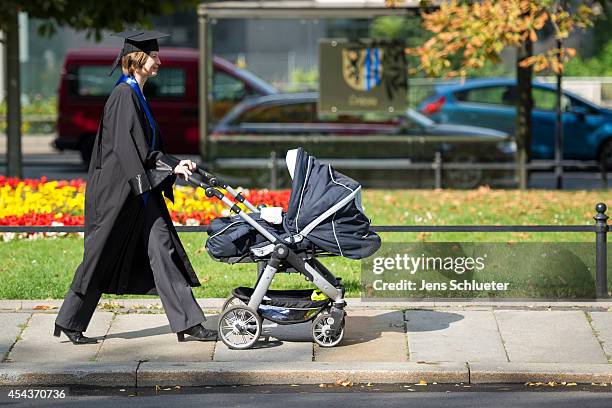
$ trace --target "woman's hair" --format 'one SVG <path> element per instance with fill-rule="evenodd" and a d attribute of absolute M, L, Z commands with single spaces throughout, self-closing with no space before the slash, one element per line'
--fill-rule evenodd
<path fill-rule="evenodd" d="M 124 74 L 134 75 L 134 71 L 143 67 L 148 59 L 148 54 L 142 51 L 134 52 L 124 55 L 121 59 L 121 64 Z"/>

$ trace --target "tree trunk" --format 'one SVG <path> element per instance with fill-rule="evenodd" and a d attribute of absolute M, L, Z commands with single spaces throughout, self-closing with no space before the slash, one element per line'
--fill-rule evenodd
<path fill-rule="evenodd" d="M 10 177 L 22 177 L 21 148 L 21 109 L 20 96 L 21 92 L 20 83 L 19 38 L 18 14 L 15 10 L 11 17 L 5 36 L 6 85 L 7 115 L 7 175 Z"/>
<path fill-rule="evenodd" d="M 530 162 L 531 152 L 532 112 L 533 103 L 532 92 L 532 67 L 524 68 L 519 65 L 522 60 L 533 55 L 533 45 L 530 40 L 526 40 L 523 45 L 517 48 L 517 104 L 516 127 L 517 157 L 517 169 L 519 184 L 519 189 L 524 190 L 528 187 L 529 173 L 526 165 Z"/>

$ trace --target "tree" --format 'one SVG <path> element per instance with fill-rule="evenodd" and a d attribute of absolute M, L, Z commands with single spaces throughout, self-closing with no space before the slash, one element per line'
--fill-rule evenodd
<path fill-rule="evenodd" d="M 546 69 L 559 73 L 563 73 L 563 63 L 575 55 L 575 50 L 570 48 L 555 48 L 533 55 L 533 45 L 538 39 L 539 32 L 548 25 L 553 27 L 556 39 L 566 39 L 573 30 L 590 27 L 600 2 L 594 1 L 577 2 L 554 0 L 497 0 L 465 1 L 451 0 L 442 2 L 437 10 L 422 12 L 423 26 L 434 35 L 419 47 L 407 49 L 408 54 L 417 56 L 419 60 L 418 70 L 422 70 L 431 76 L 465 77 L 468 71 L 481 69 L 487 61 L 500 62 L 502 51 L 507 47 L 514 47 L 517 51 L 516 69 L 518 94 L 517 99 L 517 123 L 516 132 L 519 187 L 524 190 L 527 186 L 526 164 L 530 157 L 531 135 L 531 113 L 533 102 L 531 91 L 532 73 Z M 458 57 L 459 66 L 455 66 Z"/>
<path fill-rule="evenodd" d="M 1 0 L 0 5 L 0 31 L 4 32 L 5 54 L 7 81 L 7 111 L 8 161 L 7 172 L 9 176 L 21 177 L 20 98 L 18 12 L 25 12 L 31 17 L 43 20 L 43 24 L 39 25 L 39 35 L 52 35 L 61 26 L 67 26 L 79 30 L 85 30 L 88 36 L 99 40 L 103 30 L 120 31 L 129 25 L 149 26 L 152 16 L 172 13 L 177 10 L 190 8 L 194 10 L 199 0 L 160 0 L 156 1 L 144 0 L 107 0 L 103 1 L 87 0 Z"/>

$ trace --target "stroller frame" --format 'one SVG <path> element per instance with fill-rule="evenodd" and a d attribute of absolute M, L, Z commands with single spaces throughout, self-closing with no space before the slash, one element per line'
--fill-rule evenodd
<path fill-rule="evenodd" d="M 288 245 L 289 241 L 285 241 L 258 224 L 249 214 L 244 212 L 235 202 L 241 202 L 252 211 L 258 213 L 258 209 L 241 194 L 212 174 L 197 166 L 196 171 L 187 180 L 192 186 L 203 188 L 208 198 L 215 197 L 225 204 L 232 212 L 240 217 L 269 241 L 274 246 L 267 264 L 259 274 L 253 293 L 246 305 L 240 304 L 229 307 L 222 312 L 219 318 L 219 334 L 223 342 L 229 347 L 235 349 L 244 349 L 249 348 L 259 339 L 263 318 L 258 310 L 263 301 L 275 275 L 284 266 L 289 266 L 303 275 L 328 297 L 329 301 L 328 312 L 319 314 L 313 321 L 313 339 L 320 345 L 324 347 L 330 347 L 339 343 L 343 335 L 346 312 L 344 310 L 346 303 L 344 296 L 344 288 L 339 277 L 337 278 L 321 264 L 316 261 L 320 266 L 318 271 Z M 224 318 L 233 313 L 235 321 L 241 320 L 242 324 L 234 323 L 233 332 L 244 337 L 245 333 L 253 334 L 246 342 L 238 344 L 225 338 L 222 334 Z M 232 195 L 235 201 L 229 198 L 220 191 L 219 187 L 224 189 Z"/>

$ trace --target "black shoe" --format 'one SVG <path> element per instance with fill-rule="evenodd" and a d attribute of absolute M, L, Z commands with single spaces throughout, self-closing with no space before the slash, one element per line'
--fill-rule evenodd
<path fill-rule="evenodd" d="M 66 329 L 56 324 L 55 325 L 54 336 L 59 338 L 62 331 L 69 339 L 72 343 L 76 345 L 81 344 L 96 344 L 98 340 L 84 336 L 81 331 L 75 331 Z"/>
<path fill-rule="evenodd" d="M 191 336 L 200 341 L 215 340 L 217 336 L 218 332 L 215 330 L 211 330 L 204 328 L 203 324 L 199 324 L 194 326 L 183 331 L 177 332 L 177 337 L 179 342 L 185 342 L 185 335 Z"/>

